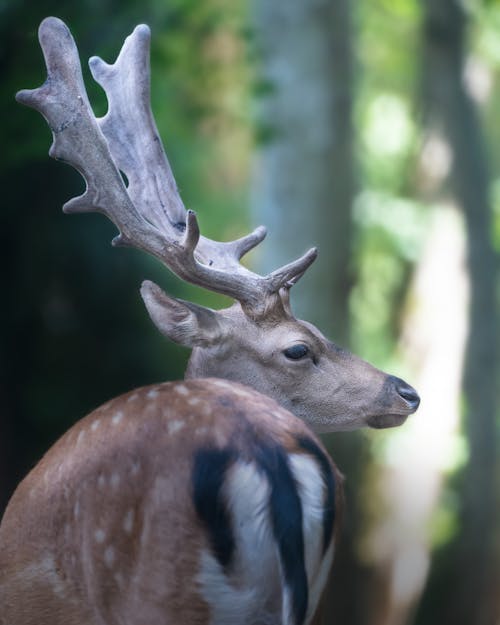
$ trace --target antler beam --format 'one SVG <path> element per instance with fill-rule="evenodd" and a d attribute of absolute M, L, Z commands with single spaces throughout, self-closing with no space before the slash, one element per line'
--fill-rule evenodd
<path fill-rule="evenodd" d="M 98 120 L 94 115 L 83 82 L 77 48 L 69 30 L 60 19 L 49 17 L 40 24 L 39 37 L 48 72 L 47 81 L 38 89 L 21 91 L 17 95 L 18 101 L 39 111 L 46 119 L 53 133 L 53 143 L 49 152 L 50 156 L 69 163 L 83 175 L 88 186 L 84 194 L 67 202 L 62 209 L 67 213 L 97 211 L 103 213 L 117 226 L 119 233 L 112 244 L 133 246 L 154 255 L 182 279 L 238 300 L 249 314 L 257 316 L 268 308 L 270 298 L 284 288 L 290 288 L 316 258 L 317 252 L 313 248 L 300 258 L 264 276 L 253 273 L 240 264 L 241 257 L 265 238 L 266 230 L 261 226 L 245 237 L 228 243 L 214 241 L 201 236 L 195 213 L 185 209 L 160 140 L 150 107 L 149 27 L 139 25 L 126 40 L 115 64 L 109 65 L 97 57 L 92 57 L 89 63 L 93 77 L 105 90 L 109 105 L 107 114 Z M 128 181 L 126 187 L 120 172 L 124 173 Z"/>

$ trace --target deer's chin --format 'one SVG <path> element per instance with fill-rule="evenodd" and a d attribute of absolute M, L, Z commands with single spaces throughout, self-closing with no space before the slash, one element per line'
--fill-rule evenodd
<path fill-rule="evenodd" d="M 382 429 L 400 426 L 406 421 L 408 415 L 388 414 L 390 415 L 377 415 L 367 418 L 367 425 L 372 428 L 377 429 Z"/>

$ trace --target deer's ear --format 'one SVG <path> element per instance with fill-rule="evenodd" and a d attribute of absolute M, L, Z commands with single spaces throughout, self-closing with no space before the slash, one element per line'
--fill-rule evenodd
<path fill-rule="evenodd" d="M 160 332 L 175 342 L 188 347 L 198 346 L 203 347 L 208 347 L 217 343 L 221 340 L 224 334 L 223 324 L 215 311 L 192 303 L 170 297 L 157 285 L 150 281 L 144 281 L 141 287 L 141 294 L 149 314 L 152 320 Z"/>

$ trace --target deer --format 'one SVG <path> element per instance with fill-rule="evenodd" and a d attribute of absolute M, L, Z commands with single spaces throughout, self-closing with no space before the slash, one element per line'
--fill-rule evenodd
<path fill-rule="evenodd" d="M 140 24 L 126 40 L 114 65 L 93 56 L 89 62 L 93 77 L 104 89 L 110 106 L 103 118 L 95 118 L 84 86 L 77 47 L 66 24 L 51 16 L 40 24 L 39 37 L 47 68 L 47 81 L 37 89 L 19 91 L 16 100 L 41 112 L 54 134 L 49 155 L 76 168 L 86 180 L 86 192 L 63 205 L 66 213 L 98 211 L 119 228 L 112 245 L 132 246 L 153 255 L 182 280 L 230 297 L 234 303 L 228 308 L 215 310 L 169 296 L 158 285 L 146 280 L 140 289 L 148 313 L 160 332 L 171 340 L 192 349 L 184 380 L 139 388 L 107 402 L 71 427 L 53 446 L 14 491 L 0 525 L 0 625 L 306 625 L 319 622 L 321 599 L 333 560 L 343 508 L 342 477 L 317 435 L 322 432 L 398 426 L 419 407 L 419 394 L 403 380 L 383 372 L 326 339 L 315 326 L 292 316 L 289 291 L 316 258 L 316 249 L 262 277 L 239 263 L 242 257 L 266 237 L 263 226 L 232 242 L 219 242 L 201 236 L 196 214 L 183 206 L 150 109 L 149 27 Z"/>

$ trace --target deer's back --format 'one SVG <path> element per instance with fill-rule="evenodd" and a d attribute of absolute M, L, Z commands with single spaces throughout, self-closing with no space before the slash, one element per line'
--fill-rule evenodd
<path fill-rule="evenodd" d="M 281 623 L 281 611 L 289 612 L 289 623 L 305 623 L 320 595 L 331 562 L 336 500 L 339 496 L 338 475 L 320 444 L 303 423 L 271 400 L 243 386 L 218 380 L 193 380 L 139 389 L 111 401 L 81 420 L 60 439 L 19 486 L 8 507 L 0 528 L 0 621 L 3 625 L 124 624 L 128 625 Z"/>

